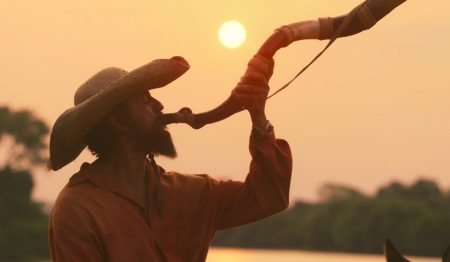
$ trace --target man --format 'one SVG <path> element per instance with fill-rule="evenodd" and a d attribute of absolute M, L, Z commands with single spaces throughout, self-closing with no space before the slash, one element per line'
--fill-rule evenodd
<path fill-rule="evenodd" d="M 53 127 L 50 146 L 51 168 L 57 170 L 76 158 L 86 145 L 97 158 L 92 164 L 84 163 L 79 172 L 72 176 L 68 184 L 59 195 L 54 205 L 50 220 L 49 239 L 53 261 L 204 261 L 215 231 L 251 222 L 281 211 L 287 207 L 292 163 L 291 153 L 288 144 L 282 140 L 275 139 L 273 130 L 265 115 L 265 103 L 269 88 L 267 83 L 274 63 L 259 61 L 271 70 L 260 70 L 244 76 L 232 92 L 237 101 L 249 111 L 253 125 L 250 140 L 250 151 L 252 158 L 248 175 L 244 183 L 233 181 L 219 181 L 207 175 L 189 175 L 166 171 L 155 163 L 154 155 L 176 157 L 176 150 L 162 120 L 163 105 L 150 94 L 148 90 L 166 85 L 183 74 L 189 67 L 186 61 L 180 57 L 169 59 L 156 60 L 131 72 L 116 68 L 106 68 L 92 77 L 78 89 L 75 95 L 75 106 L 62 114 Z"/>

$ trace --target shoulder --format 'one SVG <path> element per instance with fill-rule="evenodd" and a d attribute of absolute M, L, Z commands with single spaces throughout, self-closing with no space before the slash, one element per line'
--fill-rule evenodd
<path fill-rule="evenodd" d="M 220 188 L 222 188 L 222 181 L 216 179 L 209 175 L 205 174 L 184 174 L 176 172 L 166 172 L 162 177 L 161 181 L 163 186 L 168 194 L 173 196 L 177 198 L 184 197 L 188 197 L 189 199 L 196 198 L 203 198 L 206 196 L 210 197 L 211 196 L 216 195 L 216 191 Z"/>
<path fill-rule="evenodd" d="M 184 174 L 176 172 L 168 172 L 163 175 L 163 184 L 164 184 L 179 192 L 189 191 L 190 192 L 207 192 L 215 194 L 216 193 L 224 190 L 227 191 L 234 191 L 241 186 L 244 182 L 229 180 L 223 180 L 217 179 L 207 174 Z"/>
<path fill-rule="evenodd" d="M 79 172 L 75 173 L 70 179 L 68 183 L 62 190 L 57 197 L 52 209 L 52 220 L 60 220 L 69 216 L 73 217 L 74 219 L 79 216 L 87 213 L 88 205 L 85 204 L 90 202 L 93 195 L 92 192 L 98 190 L 87 178 L 87 176 L 82 167 Z"/>
<path fill-rule="evenodd" d="M 212 185 L 213 184 L 218 183 L 216 179 L 206 174 L 185 174 L 177 172 L 169 171 L 171 172 L 166 172 L 162 175 L 163 183 L 165 183 L 172 186 L 179 187 L 177 186 L 183 187 L 187 186 L 194 187 L 208 187 Z"/>

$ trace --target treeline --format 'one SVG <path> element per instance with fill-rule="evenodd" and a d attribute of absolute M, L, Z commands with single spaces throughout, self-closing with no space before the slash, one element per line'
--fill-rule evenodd
<path fill-rule="evenodd" d="M 440 256 L 450 243 L 450 192 L 443 192 L 436 183 L 430 180 L 420 179 L 410 186 L 395 182 L 379 189 L 375 196 L 367 196 L 349 187 L 334 185 L 326 185 L 320 191 L 321 202 L 315 204 L 298 202 L 286 211 L 255 223 L 223 231 L 217 233 L 212 245 L 251 248 L 274 248 L 345 252 L 370 253 L 382 253 L 382 244 L 386 238 L 391 239 L 400 251 L 410 255 L 427 256 Z"/>
<path fill-rule="evenodd" d="M 0 261 L 36 261 L 49 259 L 48 236 L 47 238 L 48 226 L 48 215 L 42 211 L 42 205 L 31 200 L 31 193 L 33 185 L 31 174 L 27 171 L 15 171 L 9 168 L 0 170 Z"/>
<path fill-rule="evenodd" d="M 31 196 L 33 186 L 32 171 L 42 167 L 46 160 L 45 153 L 46 146 L 45 138 L 48 133 L 48 127 L 43 121 L 36 118 L 32 112 L 25 110 L 13 111 L 6 107 L 0 106 L 0 152 L 3 152 L 0 156 L 0 261 L 33 261 L 46 260 L 50 259 L 47 236 L 48 228 L 48 215 L 43 211 L 42 204 L 34 202 Z"/>

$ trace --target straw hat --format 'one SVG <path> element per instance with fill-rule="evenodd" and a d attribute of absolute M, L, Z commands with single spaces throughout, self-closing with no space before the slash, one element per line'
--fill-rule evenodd
<path fill-rule="evenodd" d="M 165 86 L 185 73 L 190 68 L 188 63 L 183 57 L 173 57 L 170 59 L 161 59 L 155 60 L 130 72 L 119 68 L 112 67 L 104 69 L 93 76 L 80 86 L 76 92 L 74 98 L 74 102 L 75 106 L 67 110 L 58 117 L 52 129 L 50 140 L 50 153 L 49 168 L 53 170 L 58 170 L 74 160 L 82 151 L 86 146 L 85 139 L 90 130 L 102 119 L 110 113 L 115 107 L 128 98 L 144 91 Z"/>

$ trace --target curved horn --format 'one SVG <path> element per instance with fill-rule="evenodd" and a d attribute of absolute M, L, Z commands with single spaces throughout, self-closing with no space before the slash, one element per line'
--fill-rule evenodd
<path fill-rule="evenodd" d="M 320 39 L 318 40 L 331 39 L 327 47 L 337 38 L 356 34 L 362 31 L 370 28 L 399 5 L 407 0 L 367 0 L 355 8 L 349 14 L 332 18 L 321 18 L 317 20 L 305 21 L 294 23 L 280 27 L 266 40 L 257 53 L 250 61 L 247 68 L 246 73 L 256 70 L 271 70 L 271 64 L 273 61 L 273 57 L 278 50 L 291 44 L 292 42 L 305 39 Z M 220 121 L 244 109 L 230 96 L 219 106 L 207 112 L 197 114 L 193 114 L 189 108 L 183 108 L 176 113 L 162 115 L 165 124 L 180 123 L 185 123 L 196 129 L 203 127 L 204 125 Z"/>

